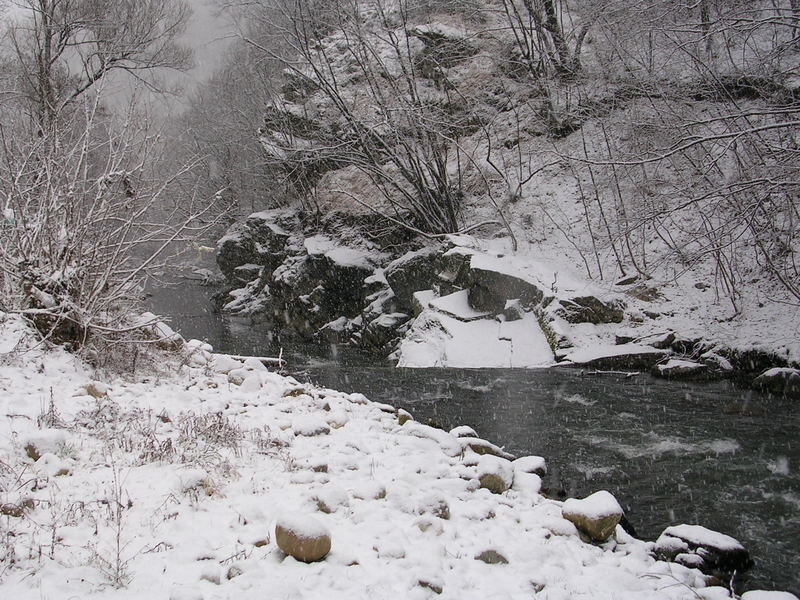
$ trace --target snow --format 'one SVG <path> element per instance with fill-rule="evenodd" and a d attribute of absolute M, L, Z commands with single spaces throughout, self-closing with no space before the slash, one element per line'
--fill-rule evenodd
<path fill-rule="evenodd" d="M 565 501 L 563 507 L 564 512 L 581 515 L 589 519 L 597 520 L 610 515 L 623 514 L 623 511 L 619 504 L 612 494 L 604 490 L 600 490 L 582 499 L 571 498 Z"/>
<path fill-rule="evenodd" d="M 538 456 L 525 456 L 517 459 L 512 462 L 515 472 L 534 473 L 540 473 L 544 474 L 547 473 L 546 461 L 545 458 Z"/>
<path fill-rule="evenodd" d="M 92 370 L 58 348 L 47 352 L 39 347 L 0 360 L 0 503 L 31 501 L 26 518 L 4 517 L 0 522 L 4 566 L 0 573 L 0 597 L 27 600 L 50 598 L 146 599 L 151 598 L 263 598 L 266 589 L 271 597 L 343 600 L 368 595 L 372 598 L 431 598 L 431 586 L 442 589 L 442 596 L 467 600 L 530 598 L 538 588 L 542 598 L 646 598 L 654 600 L 689 600 L 706 585 L 704 576 L 692 568 L 655 561 L 648 544 L 618 533 L 617 543 L 599 547 L 582 542 L 574 526 L 561 517 L 562 503 L 539 495 L 540 480 L 491 455 L 477 458 L 452 434 L 411 421 L 400 427 L 396 417 L 362 396 L 317 388 L 260 368 L 250 360 L 239 364 L 252 388 L 235 385 L 215 365 L 230 367 L 217 357 L 201 367 L 182 366 L 183 359 L 160 354 L 159 372 L 118 379 Z M 276 522 L 302 533 L 330 532 L 333 551 L 322 561 L 309 566 L 279 552 L 272 534 Z M 31 465 L 21 443 L 35 439 L 51 444 L 54 456 L 70 465 L 70 474 L 37 474 L 37 486 L 18 484 Z M 514 482 L 502 495 L 478 488 L 478 472 L 499 472 Z M 298 430 L 327 423 L 335 413 L 346 415 L 346 423 L 321 436 L 296 435 Z M 65 426 L 36 426 L 52 388 L 54 406 Z M 473 558 L 490 547 L 508 559 L 508 565 L 488 565 Z M 94 398 L 78 392 L 94 379 L 107 385 L 108 397 Z M 0 323 L 0 340 L 16 326 L 13 319 Z M 318 499 L 333 506 L 330 514 L 318 510 Z"/>
<path fill-rule="evenodd" d="M 438 298 L 429 301 L 428 306 L 433 309 L 461 321 L 468 322 L 484 318 L 492 314 L 489 312 L 477 310 L 470 306 L 468 298 L 469 296 L 469 290 L 460 290 L 460 291 Z"/>
<path fill-rule="evenodd" d="M 304 240 L 304 245 L 309 256 L 318 256 L 322 255 L 329 259 L 336 264 L 345 267 L 355 267 L 369 270 L 375 267 L 373 258 L 374 252 L 344 246 L 325 235 L 319 234 Z"/>
<path fill-rule="evenodd" d="M 724 534 L 711 530 L 699 525 L 692 525 L 683 524 L 672 526 L 665 529 L 662 535 L 667 536 L 676 537 L 694 545 L 715 548 L 725 551 L 744 550 L 743 546 L 734 538 Z"/>
<path fill-rule="evenodd" d="M 398 366 L 419 368 L 440 367 L 478 368 L 545 367 L 553 364 L 553 355 L 535 316 L 528 313 L 522 320 L 506 323 L 497 320 L 481 319 L 465 322 L 437 311 L 435 301 L 414 322 L 400 345 Z"/>
<path fill-rule="evenodd" d="M 309 515 L 300 515 L 299 514 L 282 514 L 276 521 L 276 525 L 292 533 L 299 538 L 312 539 L 330 535 L 330 530 L 320 521 Z"/>

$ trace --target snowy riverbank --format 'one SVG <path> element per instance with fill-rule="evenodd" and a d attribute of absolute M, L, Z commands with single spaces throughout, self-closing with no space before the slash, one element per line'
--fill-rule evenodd
<path fill-rule="evenodd" d="M 467 439 L 404 419 L 388 406 L 370 402 L 361 395 L 313 388 L 267 370 L 257 361 L 237 362 L 197 345 L 181 367 L 176 356 L 164 362 L 160 374 L 136 379 L 95 382 L 89 368 L 61 350 L 41 351 L 16 319 L 5 319 L 0 338 L 0 500 L 6 514 L 2 518 L 0 593 L 8 598 L 263 598 L 265 590 L 279 598 L 427 597 L 470 598 L 727 598 L 726 588 L 709 586 L 700 571 L 652 558 L 653 544 L 632 539 L 618 526 L 611 540 L 599 546 L 583 542 L 573 523 L 562 517 L 562 503 L 539 495 L 539 479 L 525 463 L 502 463 L 499 474 L 511 469 L 512 488 L 498 495 L 480 487 L 480 470 L 491 464 L 473 452 Z M 332 549 L 323 561 L 306 565 L 282 554 L 274 541 L 275 520 L 310 516 L 331 533 Z M 785 596 L 750 592 L 747 600 Z"/>

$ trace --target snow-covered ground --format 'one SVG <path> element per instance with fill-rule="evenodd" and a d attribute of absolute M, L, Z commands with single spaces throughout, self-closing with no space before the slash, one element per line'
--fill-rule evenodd
<path fill-rule="evenodd" d="M 599 546 L 583 542 L 574 525 L 562 516 L 562 503 L 539 495 L 540 480 L 524 465 L 473 453 L 475 441 L 410 421 L 401 426 L 398 412 L 363 396 L 313 388 L 272 372 L 253 359 L 242 362 L 210 353 L 207 346 L 189 343 L 193 356 L 164 356 L 160 372 L 129 379 L 104 378 L 67 353 L 36 347 L 18 319 L 0 315 L 0 503 L 5 514 L 0 519 L 0 597 L 18 600 L 49 598 L 433 598 L 598 598 L 685 599 L 730 597 L 725 587 L 707 587 L 700 571 L 654 560 L 651 543 L 634 540 L 618 526 L 611 540 Z M 307 564 L 286 556 L 275 544 L 275 522 L 306 524 L 331 535 L 331 551 L 322 561 Z M 512 482 L 510 490 L 497 494 L 480 487 L 480 479 L 489 473 Z"/>

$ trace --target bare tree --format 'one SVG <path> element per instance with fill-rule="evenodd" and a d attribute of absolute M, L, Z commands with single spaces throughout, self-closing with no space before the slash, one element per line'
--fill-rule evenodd
<path fill-rule="evenodd" d="M 69 142 L 52 147 L 44 137 L 31 140 L 0 128 L 0 158 L 0 186 L 4 207 L 3 235 L 0 239 L 0 300 L 4 311 L 18 311 L 31 318 L 40 330 L 58 341 L 82 345 L 92 336 L 101 338 L 123 331 L 126 313 L 140 293 L 142 281 L 152 269 L 163 268 L 162 258 L 174 242 L 182 241 L 212 221 L 210 200 L 183 198 L 170 203 L 172 184 L 181 172 L 165 178 L 158 161 L 162 148 L 156 134 L 147 129 L 145 118 L 132 109 L 119 120 L 106 117 L 97 96 L 82 101 L 80 114 L 76 111 Z"/>
<path fill-rule="evenodd" d="M 135 94 L 126 107 L 109 108 L 106 103 L 114 71 L 129 73 L 142 86 L 152 82 L 156 69 L 187 67 L 190 53 L 176 43 L 188 13 L 183 1 L 124 1 L 109 3 L 86 0 L 25 0 L 22 6 L 28 13 L 11 31 L 16 79 L 22 83 L 0 104 L 0 210 L 0 309 L 25 314 L 46 337 L 78 347 L 92 340 L 121 339 L 142 326 L 129 318 L 146 274 L 162 266 L 168 250 L 214 223 L 213 195 L 200 197 L 196 189 L 181 193 L 176 184 L 193 165 L 191 161 L 166 173 L 163 142 Z"/>
<path fill-rule="evenodd" d="M 274 95 L 261 136 L 266 150 L 284 167 L 290 180 L 302 191 L 312 190 L 323 173 L 352 165 L 369 178 L 386 207 L 376 207 L 373 198 L 350 197 L 372 209 L 391 212 L 395 220 L 432 235 L 462 230 L 463 174 L 467 161 L 457 140 L 480 130 L 480 120 L 449 78 L 448 71 L 477 52 L 467 39 L 410 22 L 409 1 L 403 0 L 391 8 L 379 0 L 359 3 L 345 0 L 326 3 L 323 21 L 312 2 L 301 0 L 286 5 L 266 8 L 249 19 L 256 29 L 271 28 L 279 42 L 269 46 L 242 32 L 244 40 L 282 63 L 285 73 L 284 93 Z M 350 84 L 358 80 L 358 91 Z"/>
<path fill-rule="evenodd" d="M 191 51 L 179 44 L 178 40 L 184 29 L 190 13 L 185 0 L 117 0 L 110 2 L 99 0 L 19 0 L 24 17 L 10 28 L 10 40 L 17 60 L 20 83 L 19 95 L 26 103 L 41 136 L 51 135 L 62 112 L 112 72 L 125 72 L 140 81 L 152 86 L 154 71 L 164 68 L 185 69 L 190 65 Z"/>

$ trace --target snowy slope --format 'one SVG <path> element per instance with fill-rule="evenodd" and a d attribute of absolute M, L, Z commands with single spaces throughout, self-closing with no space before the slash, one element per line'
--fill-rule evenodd
<path fill-rule="evenodd" d="M 515 475 L 513 488 L 500 495 L 478 487 L 478 457 L 456 436 L 410 421 L 401 427 L 391 407 L 372 403 L 361 395 L 312 388 L 267 370 L 257 361 L 214 357 L 201 345 L 183 362 L 166 360 L 163 373 L 130 381 L 114 379 L 92 384 L 90 369 L 59 350 L 47 352 L 25 343 L 0 358 L 0 505 L 24 507 L 22 515 L 0 518 L 0 597 L 21 600 L 48 598 L 343 598 L 524 598 L 603 598 L 680 599 L 729 597 L 725 588 L 704 588 L 704 576 L 692 569 L 656 561 L 648 553 L 653 545 L 635 540 L 617 528 L 616 539 L 600 547 L 582 542 L 573 525 L 561 517 L 561 503 L 540 496 L 530 474 Z M 332 534 L 332 551 L 322 562 L 304 564 L 284 555 L 274 544 L 275 519 L 302 520 L 310 515 Z M 26 338 L 16 319 L 4 319 L 2 337 Z M 490 564 L 474 558 L 490 549 L 502 555 L 509 564 Z"/>

